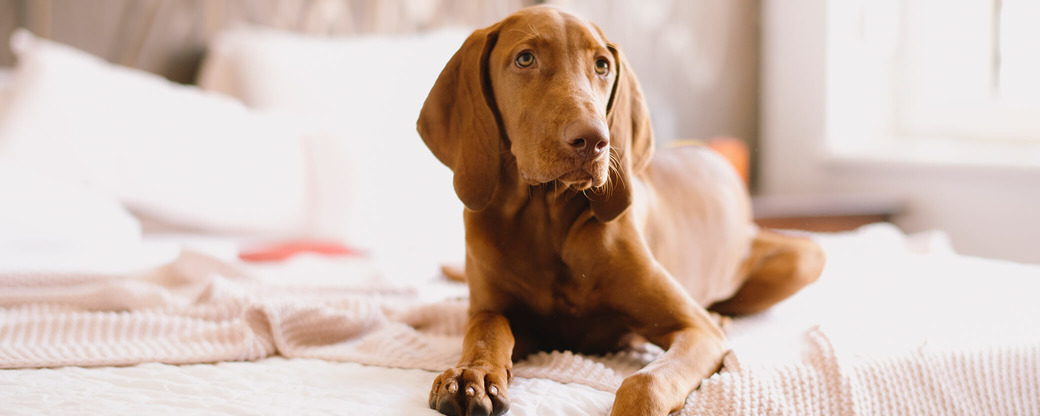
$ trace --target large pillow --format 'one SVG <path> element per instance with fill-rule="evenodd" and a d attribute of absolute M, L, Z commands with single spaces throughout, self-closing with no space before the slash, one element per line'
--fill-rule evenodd
<path fill-rule="evenodd" d="M 425 146 L 415 130 L 419 110 L 443 67 L 469 34 L 470 30 L 455 29 L 408 36 L 381 36 L 333 37 L 296 34 L 263 29 L 241 29 L 222 34 L 211 47 L 200 72 L 199 87 L 233 96 L 255 108 L 288 112 L 307 118 L 311 123 L 334 135 L 336 141 L 355 157 L 350 179 L 358 195 L 345 227 L 352 243 L 379 253 L 399 255 L 402 250 L 446 260 L 462 260 L 464 247 L 462 216 L 463 207 L 454 193 L 450 171 L 437 160 Z"/>
<path fill-rule="evenodd" d="M 141 235 L 141 227 L 137 220 L 115 200 L 78 183 L 52 177 L 29 166 L 22 166 L 0 157 L 0 243 L 0 250 L 5 250 L 9 244 L 28 249 L 34 248 L 45 249 L 60 246 L 126 246 L 138 243 Z"/>
<path fill-rule="evenodd" d="M 200 230 L 231 232 L 291 233 L 305 226 L 308 206 L 307 173 L 303 143 L 304 131 L 288 119 L 260 114 L 229 98 L 173 83 L 154 75 L 110 64 L 78 50 L 35 37 L 23 30 L 11 36 L 17 64 L 12 75 L 8 104 L 0 112 L 0 155 L 54 176 L 85 182 L 99 191 L 112 195 L 131 209 L 168 224 Z"/>

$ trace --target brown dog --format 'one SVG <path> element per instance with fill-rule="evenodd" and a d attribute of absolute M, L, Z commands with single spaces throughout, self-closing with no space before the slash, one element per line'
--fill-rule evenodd
<path fill-rule="evenodd" d="M 817 279 L 823 264 L 823 253 L 809 240 L 756 231 L 751 224 L 748 194 L 732 168 L 710 150 L 698 147 L 672 148 L 653 157 L 653 137 L 641 90 L 623 55 L 595 25 L 552 7 L 526 8 L 487 28 L 475 31 L 447 64 L 427 98 L 418 121 L 418 131 L 431 151 L 454 172 L 455 191 L 464 204 L 467 251 L 465 274 L 470 288 L 471 302 L 461 361 L 434 380 L 429 405 L 447 415 L 500 415 L 508 409 L 512 359 L 537 350 L 565 349 L 598 354 L 622 348 L 634 339 L 645 339 L 667 350 L 664 355 L 624 381 L 617 392 L 612 415 L 661 415 L 681 408 L 690 392 L 719 368 L 727 347 L 724 334 L 701 305 L 708 305 L 722 313 L 741 314 L 761 311 Z"/>

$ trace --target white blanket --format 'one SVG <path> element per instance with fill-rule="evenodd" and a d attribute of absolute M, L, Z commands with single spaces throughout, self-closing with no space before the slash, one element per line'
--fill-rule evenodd
<path fill-rule="evenodd" d="M 904 238 L 889 228 L 872 228 L 852 235 L 821 238 L 830 259 L 822 280 L 765 314 L 733 320 L 728 329 L 734 353 L 726 358 L 724 369 L 691 395 L 681 414 L 1031 414 L 1040 413 L 1040 335 L 1031 321 L 1040 315 L 1040 306 L 1031 299 L 1040 287 L 1038 268 L 944 254 L 908 254 Z M 0 368 L 128 365 L 145 362 L 190 363 L 262 359 L 271 355 L 437 371 L 454 364 L 459 354 L 466 301 L 429 295 L 445 289 L 446 282 L 403 283 L 383 280 L 362 262 L 340 262 L 333 273 L 309 278 L 290 267 L 279 269 L 247 267 L 186 251 L 168 266 L 122 275 L 0 271 Z M 559 352 L 536 355 L 516 365 L 517 388 L 511 390 L 515 414 L 527 414 L 543 398 L 523 388 L 540 379 L 557 389 L 575 390 L 552 404 L 559 410 L 569 396 L 583 405 L 552 414 L 603 414 L 620 379 L 660 352 L 652 349 L 592 358 Z M 103 378 L 115 373 L 157 368 L 155 363 L 123 368 L 0 371 L 0 385 L 12 386 L 48 379 L 48 374 L 93 374 Z M 426 397 L 434 372 L 402 372 L 418 382 L 404 384 L 406 401 L 380 409 L 403 409 Z M 267 358 L 256 365 L 292 368 L 313 366 L 316 361 Z M 179 376 L 245 364 L 229 364 L 177 367 Z M 248 397 L 261 387 L 241 382 L 221 387 Z M 1 388 L 0 401 L 12 403 L 24 389 Z M 305 377 L 300 388 L 336 385 L 336 380 L 309 381 Z M 329 371 L 367 371 L 372 368 L 329 364 Z M 361 397 L 345 407 L 363 409 L 377 404 Z M 289 410 L 277 405 L 264 414 Z M 301 401 L 292 409 L 309 409 Z M 119 400 L 102 394 L 101 400 Z"/>

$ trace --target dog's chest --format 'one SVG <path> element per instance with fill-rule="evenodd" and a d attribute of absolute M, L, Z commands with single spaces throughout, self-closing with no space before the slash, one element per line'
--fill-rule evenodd
<path fill-rule="evenodd" d="M 630 331 L 625 327 L 621 316 L 606 304 L 600 282 L 593 276 L 570 272 L 569 268 L 556 258 L 533 255 L 508 255 L 500 252 L 500 267 L 496 283 L 509 294 L 510 301 L 504 313 L 509 320 L 515 336 L 531 341 L 538 350 L 564 349 L 592 353 L 602 353 L 614 350 L 622 336 Z"/>
<path fill-rule="evenodd" d="M 535 288 L 529 307 L 535 312 L 545 316 L 567 316 L 580 317 L 594 313 L 602 309 L 601 296 L 598 290 L 599 285 L 594 281 L 594 277 L 581 274 L 574 274 L 565 270 L 545 274 L 543 282 L 538 282 L 541 289 Z"/>
<path fill-rule="evenodd" d="M 603 291 L 603 276 L 576 271 L 563 260 L 562 253 L 569 226 L 587 205 L 578 204 L 576 200 L 538 203 L 542 196 L 535 190 L 528 204 L 521 210 L 504 215 L 494 212 L 467 212 L 467 243 L 470 257 L 483 279 L 494 287 L 514 331 L 528 332 L 538 340 L 541 348 L 566 348 L 587 351 L 599 351 L 615 347 L 618 337 L 627 332 L 618 313 L 608 306 Z M 475 298 L 482 293 L 470 293 Z"/>
<path fill-rule="evenodd" d="M 606 305 L 593 277 L 577 275 L 552 278 L 546 277 L 540 290 L 534 290 L 517 297 L 513 308 L 505 312 L 518 339 L 526 338 L 539 350 L 570 350 L 593 354 L 605 353 L 615 350 L 624 334 L 630 333 L 619 313 Z"/>
<path fill-rule="evenodd" d="M 559 256 L 544 247 L 534 245 L 526 246 L 514 245 L 508 250 L 496 250 L 494 255 L 497 268 L 495 282 L 511 296 L 513 305 L 522 306 L 539 316 L 582 316 L 601 308 L 601 296 L 598 283 L 595 276 L 572 272 L 569 267 L 560 260 Z"/>
<path fill-rule="evenodd" d="M 537 239 L 517 238 L 492 250 L 482 250 L 483 258 L 476 261 L 485 265 L 495 284 L 509 294 L 513 304 L 522 304 L 538 315 L 562 315 L 581 316 L 601 308 L 602 296 L 597 276 L 573 272 L 561 259 L 548 243 L 538 243 Z"/>

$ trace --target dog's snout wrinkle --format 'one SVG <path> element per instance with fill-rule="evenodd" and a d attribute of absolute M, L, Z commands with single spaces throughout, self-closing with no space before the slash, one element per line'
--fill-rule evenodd
<path fill-rule="evenodd" d="M 564 127 L 562 137 L 565 144 L 574 152 L 576 156 L 582 159 L 591 159 L 596 158 L 603 154 L 609 146 L 609 134 L 605 123 L 598 120 L 583 119 L 573 121 L 569 123 Z"/>

